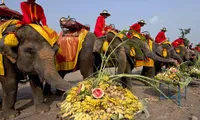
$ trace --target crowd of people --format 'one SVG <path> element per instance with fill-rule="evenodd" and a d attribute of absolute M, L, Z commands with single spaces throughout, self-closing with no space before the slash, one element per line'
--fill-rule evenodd
<path fill-rule="evenodd" d="M 95 29 L 94 30 L 94 34 L 98 37 L 105 35 L 108 30 L 107 28 L 110 27 L 106 25 L 105 21 L 107 17 L 111 16 L 111 15 L 107 10 L 103 10 L 103 12 L 101 12 L 96 21 Z M 146 22 L 143 20 L 142 20 L 138 21 L 138 22 L 131 25 L 129 31 L 130 31 L 132 32 L 128 32 L 127 37 L 127 38 L 131 38 L 133 33 L 134 32 L 138 34 L 144 35 L 141 33 L 141 29 L 145 24 L 146 26 Z M 161 44 L 166 41 L 169 41 L 166 36 L 165 34 L 167 31 L 166 27 L 163 27 L 158 33 L 155 38 L 155 42 Z M 172 44 L 174 47 L 178 47 L 180 45 L 186 45 L 184 44 L 185 38 L 179 37 L 177 39 L 172 42 Z M 190 49 L 192 49 L 192 44 L 193 46 L 192 42 L 189 46 Z M 113 27 L 109 28 L 112 29 L 112 28 Z"/>

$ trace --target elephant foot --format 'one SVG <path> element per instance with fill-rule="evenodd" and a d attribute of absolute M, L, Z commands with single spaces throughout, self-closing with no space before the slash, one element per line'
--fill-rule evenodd
<path fill-rule="evenodd" d="M 64 96 L 62 95 L 66 92 L 65 91 L 61 91 L 57 89 L 56 90 L 56 96 Z"/>
<path fill-rule="evenodd" d="M 42 114 L 49 111 L 50 109 L 49 105 L 42 103 L 37 105 L 36 106 L 36 113 L 41 114 Z"/>
<path fill-rule="evenodd" d="M 18 116 L 19 116 L 20 112 L 16 110 L 10 109 L 11 110 L 6 110 L 5 112 L 4 109 L 1 113 L 0 119 L 2 120 L 13 119 Z"/>

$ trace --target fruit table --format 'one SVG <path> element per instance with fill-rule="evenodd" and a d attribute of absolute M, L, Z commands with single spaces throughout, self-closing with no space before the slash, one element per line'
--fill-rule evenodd
<path fill-rule="evenodd" d="M 175 100 L 178 104 L 178 106 L 181 106 L 181 99 L 183 96 L 186 100 L 187 92 L 187 86 L 189 83 L 186 85 L 182 86 L 178 83 L 175 84 L 165 83 L 159 83 L 159 89 L 164 93 L 165 93 L 168 98 L 171 99 Z M 160 93 L 159 98 L 160 100 L 167 99 L 162 93 Z M 173 95 L 172 90 L 175 90 L 171 88 L 171 86 L 175 87 L 177 91 Z M 165 87 L 167 84 L 167 95 L 164 91 L 164 84 L 165 84 Z"/>

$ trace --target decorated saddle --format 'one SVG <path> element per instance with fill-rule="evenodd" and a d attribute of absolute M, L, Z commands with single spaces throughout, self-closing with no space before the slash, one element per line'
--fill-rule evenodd
<path fill-rule="evenodd" d="M 69 31 L 65 32 L 61 31 L 59 35 L 59 37 L 57 43 L 59 46 L 59 47 L 58 51 L 56 55 L 56 68 L 58 71 L 77 70 L 77 64 L 79 52 L 81 51 L 82 47 L 82 45 L 88 32 L 89 31 L 83 28 L 78 31 Z"/>
<path fill-rule="evenodd" d="M 78 22 L 73 18 L 70 18 L 68 15 L 68 18 L 63 17 L 61 18 L 60 19 L 60 26 L 61 28 L 72 29 L 74 30 L 75 28 L 78 32 L 79 31 L 83 28 L 89 31 L 90 30 L 90 26 L 88 24 L 84 25 Z"/>
<path fill-rule="evenodd" d="M 22 14 L 17 11 L 13 10 L 9 8 L 4 4 L 0 4 L 0 17 L 6 19 L 22 19 L 23 18 Z"/>

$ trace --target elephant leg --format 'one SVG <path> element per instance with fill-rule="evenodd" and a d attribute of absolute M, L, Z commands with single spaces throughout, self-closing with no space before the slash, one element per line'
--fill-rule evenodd
<path fill-rule="evenodd" d="M 122 81 L 123 85 L 122 83 L 123 87 L 127 87 L 132 93 L 133 91 L 132 87 L 133 89 L 133 84 L 131 78 L 125 77 L 122 78 Z M 132 69 L 130 64 L 131 63 L 127 62 L 125 73 L 127 74 L 131 74 Z"/>
<path fill-rule="evenodd" d="M 141 73 L 141 75 L 148 77 L 153 78 L 155 74 L 155 68 L 153 67 L 146 67 L 144 65 Z M 147 82 L 143 81 L 140 82 L 143 82 L 147 87 L 149 84 Z M 149 80 L 148 82 L 150 82 Z"/>
<path fill-rule="evenodd" d="M 1 82 L 3 91 L 3 96 L 2 111 L 1 116 L 4 120 L 4 118 L 13 118 L 19 115 L 19 112 L 18 111 L 14 109 L 14 106 L 16 102 L 17 92 L 18 84 L 17 86 L 17 81 L 15 75 L 13 76 L 12 77 L 13 73 L 8 73 L 6 74 L 10 76 L 5 77 Z"/>
<path fill-rule="evenodd" d="M 143 66 L 143 69 L 141 74 L 144 76 L 148 77 L 153 78 L 155 74 L 155 70 L 154 67 L 147 67 Z"/>
<path fill-rule="evenodd" d="M 126 72 L 126 68 L 127 66 L 126 65 L 128 61 L 127 62 L 126 55 L 124 47 L 120 47 L 120 48 L 115 51 L 117 52 L 115 52 L 118 64 L 118 74 L 121 74 Z"/>
<path fill-rule="evenodd" d="M 51 85 L 47 83 L 45 83 L 43 91 L 44 96 L 50 96 L 52 94 L 51 89 Z"/>
<path fill-rule="evenodd" d="M 39 113 L 43 113 L 49 111 L 50 109 L 49 105 L 45 104 L 44 102 L 43 89 L 43 85 L 39 78 L 39 76 L 33 75 L 34 76 L 30 76 L 30 83 L 32 90 L 34 102 L 36 112 Z"/>

